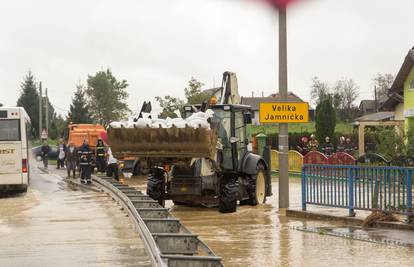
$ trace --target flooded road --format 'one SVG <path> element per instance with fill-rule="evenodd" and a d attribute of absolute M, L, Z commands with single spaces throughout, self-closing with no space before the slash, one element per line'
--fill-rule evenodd
<path fill-rule="evenodd" d="M 219 256 L 223 257 L 226 266 L 344 266 L 414 266 L 414 247 L 406 247 L 373 243 L 315 233 L 311 233 L 297 230 L 297 228 L 315 228 L 326 227 L 330 229 L 353 230 L 343 225 L 330 222 L 304 220 L 293 218 L 280 217 L 277 212 L 277 196 L 278 188 L 277 178 L 274 178 L 272 183 L 274 196 L 267 198 L 267 204 L 255 207 L 245 206 L 238 206 L 237 213 L 227 214 L 220 214 L 216 208 L 192 207 L 175 205 L 167 201 L 167 206 L 171 207 L 174 215 L 180 219 L 192 232 L 199 235 Z M 375 239 L 382 235 L 397 236 L 402 233 L 402 239 L 414 241 L 414 233 L 407 231 L 400 232 L 379 230 L 370 232 L 359 230 Z M 292 179 L 290 189 L 291 207 L 300 209 L 300 179 Z M 127 182 L 134 185 L 145 191 L 145 178 L 135 178 Z"/>
<path fill-rule="evenodd" d="M 27 194 L 9 196 L 0 198 L 0 266 L 132 266 L 150 266 L 150 263 L 138 234 L 133 230 L 131 222 L 113 201 L 104 194 L 88 191 L 76 191 L 70 188 L 59 176 L 51 174 L 44 174 L 32 167 L 33 173 L 31 180 L 31 187 Z"/>

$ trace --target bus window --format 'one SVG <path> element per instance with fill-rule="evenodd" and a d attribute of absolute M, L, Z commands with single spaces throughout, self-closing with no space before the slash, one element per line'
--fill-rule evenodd
<path fill-rule="evenodd" d="M 20 141 L 20 120 L 16 119 L 12 119 L 8 120 L 0 120 L 0 141 Z"/>

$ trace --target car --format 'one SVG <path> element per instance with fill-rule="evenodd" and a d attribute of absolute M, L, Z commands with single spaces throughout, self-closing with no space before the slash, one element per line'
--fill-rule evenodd
<path fill-rule="evenodd" d="M 37 147 L 32 148 L 32 153 L 35 158 L 37 161 L 41 161 L 42 159 L 41 150 L 41 146 L 37 146 Z M 56 160 L 58 156 L 57 147 L 55 146 L 50 146 L 50 151 L 48 155 L 48 158 L 51 160 Z"/>

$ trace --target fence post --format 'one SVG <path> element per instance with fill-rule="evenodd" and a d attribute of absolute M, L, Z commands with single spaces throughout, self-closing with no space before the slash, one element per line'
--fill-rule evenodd
<path fill-rule="evenodd" d="M 412 215 L 412 170 L 407 169 L 406 171 L 407 183 L 407 217 L 406 221 L 407 223 L 411 223 L 413 218 Z"/>
<path fill-rule="evenodd" d="M 354 217 L 355 216 L 354 207 L 354 182 L 353 171 L 352 167 L 348 167 L 348 197 L 349 215 L 350 217 Z"/>
<path fill-rule="evenodd" d="M 302 210 L 305 211 L 306 211 L 306 202 L 307 196 L 306 187 L 307 189 L 306 182 L 306 176 L 305 171 L 306 167 L 304 165 L 302 168 L 301 178 L 302 194 Z"/>
<path fill-rule="evenodd" d="M 259 155 L 263 155 L 264 150 L 266 145 L 267 137 L 267 135 L 261 133 L 257 135 L 256 134 L 257 146 L 257 154 Z"/>

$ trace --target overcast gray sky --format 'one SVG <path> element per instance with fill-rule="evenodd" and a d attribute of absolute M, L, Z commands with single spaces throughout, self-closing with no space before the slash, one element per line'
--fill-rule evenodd
<path fill-rule="evenodd" d="M 254 90 L 256 96 L 263 92 L 267 95 L 277 90 L 277 14 L 267 7 L 252 0 L 130 0 L 126 1 L 82 0 L 60 1 L 55 0 L 21 1 L 0 0 L 0 102 L 6 105 L 15 105 L 20 89 L 20 83 L 29 69 L 48 88 L 51 101 L 61 113 L 68 109 L 76 84 L 80 79 L 84 84 L 88 75 L 109 67 L 118 79 L 126 79 L 130 85 L 128 89 L 130 107 L 134 110 L 145 100 L 151 100 L 158 95 L 171 95 L 183 97 L 183 89 L 192 75 L 205 83 L 207 88 L 220 83 L 223 70 L 231 70 L 238 74 L 240 95 L 250 96 Z M 305 99 L 309 100 L 311 79 L 315 76 L 332 83 L 343 76 L 354 79 L 360 87 L 360 99 L 372 97 L 372 78 L 375 74 L 388 72 L 396 74 L 408 50 L 414 45 L 413 20 L 414 0 L 308 0 L 290 7 L 288 17 L 288 35 L 289 89 Z"/>

